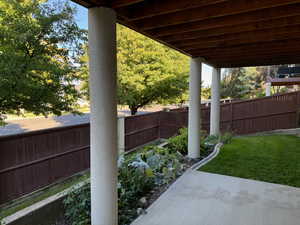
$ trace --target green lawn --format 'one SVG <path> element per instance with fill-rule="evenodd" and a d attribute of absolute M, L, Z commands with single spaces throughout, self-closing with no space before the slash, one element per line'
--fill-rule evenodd
<path fill-rule="evenodd" d="M 233 176 L 257 180 L 288 185 L 291 186 L 300 187 L 300 138 L 292 135 L 272 135 L 268 136 L 259 136 L 234 138 L 230 144 L 223 146 L 218 156 L 207 164 L 199 169 L 201 171 Z"/>

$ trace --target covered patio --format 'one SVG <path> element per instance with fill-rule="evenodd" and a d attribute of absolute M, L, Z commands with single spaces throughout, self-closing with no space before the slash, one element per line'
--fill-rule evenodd
<path fill-rule="evenodd" d="M 132 225 L 162 225 L 166 224 L 179 225 L 196 225 L 200 224 L 209 225 L 281 225 L 295 225 L 299 223 L 300 197 L 300 189 L 288 186 L 245 179 L 234 177 L 196 171 L 190 171 L 177 180 L 154 204 L 150 206 L 146 214 L 139 217 Z"/>
<path fill-rule="evenodd" d="M 215 135 L 219 134 L 220 126 L 220 78 L 221 68 L 281 64 L 290 64 L 299 63 L 300 38 L 298 36 L 300 32 L 300 0 L 254 0 L 250 1 L 240 0 L 195 0 L 185 1 L 163 0 L 72 0 L 89 9 L 90 96 L 91 100 L 91 187 L 92 225 L 117 225 L 117 115 L 116 92 L 116 22 L 120 23 L 191 57 L 189 86 L 190 90 L 189 111 L 189 139 L 188 154 L 190 158 L 198 158 L 200 153 L 200 102 L 199 97 L 201 93 L 201 67 L 203 62 L 213 67 L 212 82 L 212 93 L 210 133 Z"/>

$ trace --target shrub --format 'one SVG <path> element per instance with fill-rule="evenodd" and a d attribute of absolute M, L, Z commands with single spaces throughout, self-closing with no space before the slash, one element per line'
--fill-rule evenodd
<path fill-rule="evenodd" d="M 90 224 L 90 211 L 91 207 L 90 200 L 90 182 L 85 182 L 87 183 L 80 188 L 76 189 L 74 189 L 68 193 L 67 197 L 64 199 L 65 213 L 66 217 L 70 220 L 72 225 L 86 225 Z"/>
<path fill-rule="evenodd" d="M 225 144 L 230 143 L 232 139 L 233 135 L 229 132 L 225 132 L 225 133 L 219 136 L 217 135 L 211 135 L 207 136 L 204 140 L 204 145 L 208 147 L 211 146 L 213 146 L 220 142 L 224 143 Z"/>
<path fill-rule="evenodd" d="M 222 135 L 221 136 L 220 141 L 225 144 L 226 144 L 230 143 L 233 137 L 233 134 L 229 132 L 226 132 Z"/>
<path fill-rule="evenodd" d="M 219 141 L 219 136 L 215 135 L 211 135 L 207 136 L 204 140 L 204 144 L 207 148 L 208 147 L 216 145 Z"/>
<path fill-rule="evenodd" d="M 168 139 L 168 149 L 179 152 L 183 155 L 187 155 L 188 151 L 188 129 L 186 128 L 181 128 L 179 131 L 179 135 L 172 137 Z"/>
<path fill-rule="evenodd" d="M 119 218 L 119 224 L 121 225 L 130 224 L 133 219 L 137 216 L 137 209 L 143 207 L 139 200 L 146 195 L 157 186 L 169 183 L 183 172 L 184 167 L 182 163 L 183 159 L 182 155 L 176 152 L 173 152 L 167 149 L 153 146 L 150 146 L 137 153 L 130 155 L 120 157 L 118 164 L 119 168 L 118 181 L 118 196 Z M 90 225 L 90 185 L 88 182 L 84 187 L 70 192 L 64 202 L 66 211 L 66 215 L 72 223 L 72 225 Z"/>
<path fill-rule="evenodd" d="M 181 128 L 179 131 L 179 135 L 175 136 L 172 137 L 168 139 L 168 149 L 170 149 L 172 151 L 177 151 L 181 153 L 183 155 L 187 155 L 188 153 L 188 129 L 186 128 Z M 207 135 L 206 131 L 202 130 L 201 130 L 199 139 L 204 140 L 207 136 Z M 201 146 L 199 147 L 203 150 L 206 150 L 207 146 L 205 146 L 205 144 L 201 142 Z"/>

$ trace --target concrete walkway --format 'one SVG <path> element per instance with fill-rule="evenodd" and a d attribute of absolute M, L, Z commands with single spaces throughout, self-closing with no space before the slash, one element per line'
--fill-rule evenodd
<path fill-rule="evenodd" d="M 195 171 L 190 171 L 180 178 L 148 209 L 148 213 L 139 217 L 132 225 L 300 225 L 300 188 L 295 188 L 287 186 L 268 183 L 233 177 Z"/>

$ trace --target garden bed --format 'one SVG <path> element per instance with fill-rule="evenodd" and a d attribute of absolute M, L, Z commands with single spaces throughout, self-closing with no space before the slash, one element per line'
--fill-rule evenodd
<path fill-rule="evenodd" d="M 153 146 L 147 146 L 136 152 L 120 157 L 118 164 L 119 171 L 118 178 L 118 199 L 119 225 L 128 225 L 141 214 L 145 213 L 146 209 L 180 176 L 193 165 L 209 155 L 213 150 L 214 145 L 219 141 L 217 137 L 203 136 L 201 148 L 201 158 L 196 160 L 190 160 L 187 156 L 187 130 L 183 128 L 178 136 L 169 139 L 168 144 L 163 147 Z M 90 225 L 90 185 L 88 182 L 84 187 L 71 192 L 65 201 L 66 212 L 66 216 L 73 225 Z"/>
<path fill-rule="evenodd" d="M 182 129 L 179 135 L 168 139 L 166 145 L 151 145 L 139 148 L 135 151 L 121 156 L 119 160 L 118 191 L 119 225 L 125 225 L 129 224 L 139 215 L 145 213 L 146 209 L 163 193 L 168 189 L 170 185 L 188 169 L 210 154 L 213 150 L 214 145 L 220 140 L 216 137 L 204 135 L 201 136 L 201 158 L 196 160 L 192 160 L 187 157 L 187 149 L 188 145 L 187 140 L 187 129 Z M 19 220 L 25 222 L 30 218 L 37 222 L 42 218 L 46 218 L 46 215 L 52 218 L 57 219 L 55 224 L 66 225 L 90 225 L 90 186 L 89 179 L 85 178 L 85 184 L 78 188 L 74 188 L 67 196 L 52 204 L 39 210 L 34 213 L 35 217 L 30 216 Z M 55 186 L 49 192 L 45 192 L 41 195 L 34 195 L 38 198 L 30 198 L 21 204 L 14 204 L 14 207 L 8 208 L 2 216 L 6 216 L 37 201 L 42 197 L 45 198 L 52 193 L 56 193 L 62 188 L 67 186 L 63 183 L 58 190 Z M 52 207 L 56 208 L 60 211 L 59 215 L 55 210 L 48 210 Z M 66 184 L 69 188 L 73 181 Z M 65 216 L 62 215 L 65 210 Z"/>

